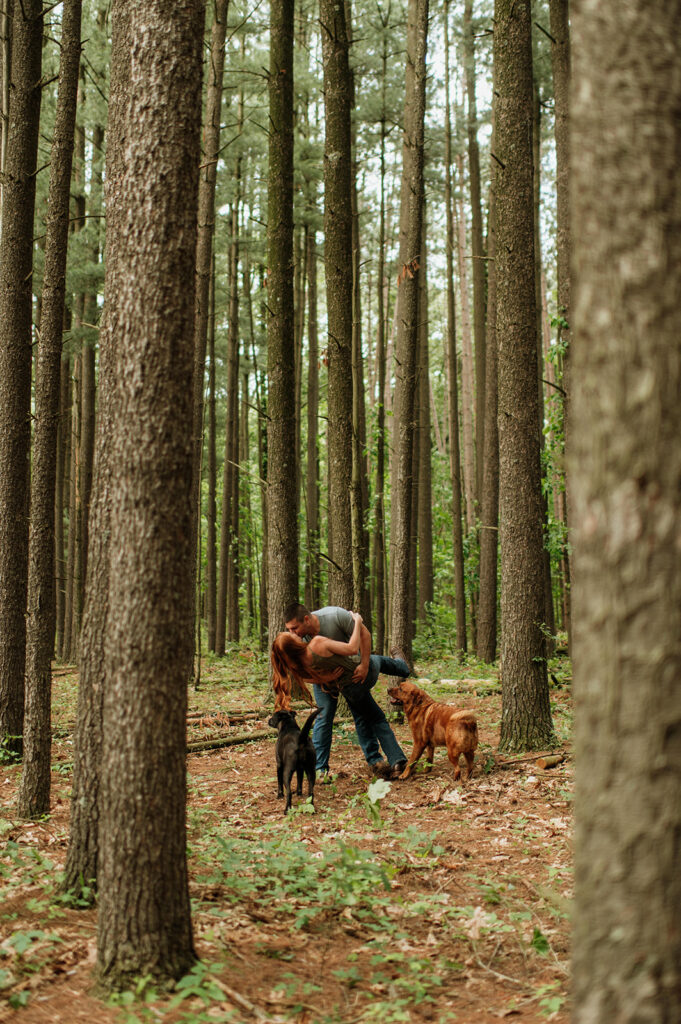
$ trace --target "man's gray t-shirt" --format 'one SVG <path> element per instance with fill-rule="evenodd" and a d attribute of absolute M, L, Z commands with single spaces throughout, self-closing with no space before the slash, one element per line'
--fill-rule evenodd
<path fill-rule="evenodd" d="M 347 642 L 350 638 L 354 629 L 355 622 L 351 613 L 345 609 L 337 606 L 328 606 L 311 613 L 319 619 L 319 632 L 321 636 L 341 642 Z"/>

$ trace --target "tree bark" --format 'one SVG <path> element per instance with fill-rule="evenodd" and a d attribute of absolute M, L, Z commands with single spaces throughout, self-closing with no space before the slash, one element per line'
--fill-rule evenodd
<path fill-rule="evenodd" d="M 680 2 L 572 3 L 574 74 L 571 125 L 572 220 L 574 240 L 573 379 L 569 465 L 574 511 L 574 656 L 576 779 L 574 999 L 573 1018 L 576 1024 L 616 1021 L 620 1024 L 677 1024 L 681 1019 L 681 769 L 681 545 L 681 448 L 681 382 L 677 298 L 681 285 L 681 200 L 677 160 L 681 147 Z"/>
<path fill-rule="evenodd" d="M 475 40 L 472 10 L 474 0 L 465 0 L 463 26 L 464 62 L 467 102 L 467 119 L 466 123 L 471 211 L 471 243 L 473 291 L 473 314 L 476 390 L 475 394 L 476 456 L 476 499 L 480 503 L 482 490 L 486 395 L 486 340 L 485 333 L 486 273 L 484 255 L 478 129 L 476 89 Z"/>
<path fill-rule="evenodd" d="M 483 487 L 481 499 L 479 590 L 477 644 L 477 657 L 489 664 L 496 660 L 497 640 L 497 586 L 498 564 L 499 486 L 499 454 L 497 412 L 497 336 L 496 207 L 494 186 L 490 193 L 487 249 L 489 260 L 487 283 L 488 289 L 487 302 L 485 415 L 486 419 L 483 459 Z"/>
<path fill-rule="evenodd" d="M 408 659 L 411 655 L 412 625 L 409 616 L 409 597 L 413 581 L 409 577 L 409 564 L 413 479 L 414 409 L 415 405 L 419 270 L 422 243 L 424 134 L 428 0 L 410 0 L 408 7 L 406 87 L 405 92 L 402 184 L 401 189 L 398 306 L 398 330 L 396 350 L 396 417 L 394 442 L 395 450 L 393 473 L 393 519 L 391 533 L 393 596 L 391 640 L 402 648 Z"/>
<path fill-rule="evenodd" d="M 209 330 L 214 341 L 215 324 L 211 317 L 211 297 L 214 301 L 214 277 L 213 242 L 215 231 L 215 195 L 220 142 L 226 30 L 229 0 L 216 0 L 213 9 L 207 76 L 202 159 L 199 175 L 194 336 L 193 400 L 193 441 L 192 490 L 196 519 L 192 534 L 195 546 L 194 563 L 199 545 L 201 457 L 204 431 L 204 398 L 206 349 Z M 214 559 L 215 540 L 210 550 L 206 582 L 208 607 L 208 645 L 210 650 L 215 650 L 215 600 Z M 214 379 L 214 366 L 211 360 L 210 371 Z"/>
<path fill-rule="evenodd" d="M 453 254 L 454 248 L 454 227 L 452 185 L 451 126 L 449 74 L 449 0 L 445 2 L 445 177 L 447 293 L 447 326 L 448 396 L 450 469 L 452 485 L 452 528 L 456 630 L 456 646 L 461 653 L 467 650 L 465 581 L 463 542 L 462 496 L 457 362 Z"/>
<path fill-rule="evenodd" d="M 329 601 L 345 608 L 353 607 L 352 538 L 352 516 L 348 497 L 351 490 L 353 457 L 352 436 L 353 385 L 352 370 L 353 269 L 352 258 L 351 144 L 352 84 L 348 56 L 349 47 L 344 4 L 339 4 L 334 0 L 319 0 L 324 70 L 325 137 L 324 170 L 324 210 L 325 256 L 328 332 L 328 428 L 329 520 L 333 523 L 332 540 L 330 547 Z"/>
<path fill-rule="evenodd" d="M 271 6 L 269 95 L 270 109 L 268 214 L 268 387 L 267 410 L 268 421 L 266 465 L 267 469 L 267 603 L 270 643 L 284 625 L 283 615 L 286 605 L 296 598 L 298 590 L 298 539 L 296 487 L 298 482 L 295 413 L 295 356 L 293 282 L 291 272 L 293 257 L 293 56 L 294 0 L 273 0 Z"/>
<path fill-rule="evenodd" d="M 194 298 L 201 91 L 201 52 L 204 10 L 201 0 L 175 0 L 169 17 L 167 2 L 148 0 L 130 5 L 131 65 L 124 120 L 126 165 L 121 184 L 116 282 L 118 286 L 115 397 L 117 412 L 111 443 L 112 479 L 109 603 L 104 655 L 107 676 L 103 720 L 101 863 L 97 962 L 103 983 L 117 990 L 144 973 L 163 980 L 180 978 L 195 960 L 190 914 L 186 858 L 186 673 L 193 651 L 192 478 L 192 391 Z"/>
<path fill-rule="evenodd" d="M 114 424 L 118 420 L 114 387 L 116 346 L 119 333 L 119 300 L 122 288 L 118 275 L 118 259 L 122 230 L 122 183 L 126 164 L 124 151 L 126 98 L 129 94 L 131 47 L 128 0 L 114 0 L 112 8 L 112 33 L 105 186 L 105 199 L 107 214 L 105 303 L 100 334 L 99 393 L 90 524 L 89 568 L 86 589 L 81 642 L 80 669 L 69 838 L 63 888 L 77 892 L 84 886 L 91 889 L 99 884 L 100 842 L 99 830 L 102 807 L 101 784 L 103 696 L 107 683 L 105 663 L 105 641 L 109 611 L 109 585 L 113 492 L 111 440 Z"/>
<path fill-rule="evenodd" d="M 28 490 L 30 443 L 30 407 L 32 340 L 32 271 L 35 183 L 41 94 L 42 6 L 39 0 L 26 0 L 15 5 L 12 35 L 11 81 L 13 86 L 3 189 L 3 220 L 0 247 L 0 580 L 0 743 L 18 752 L 22 749 L 28 560 Z"/>
<path fill-rule="evenodd" d="M 320 547 L 318 426 L 319 410 L 319 363 L 317 301 L 317 264 L 316 231 L 310 226 L 307 233 L 308 296 L 308 363 L 307 386 L 307 424 L 306 491 L 307 561 L 306 572 L 305 601 L 309 609 L 320 607 L 319 551 Z"/>
<path fill-rule="evenodd" d="M 418 540 L 418 597 L 416 618 L 422 626 L 426 625 L 429 608 L 434 599 L 433 566 L 432 470 L 431 461 L 432 453 L 431 422 L 429 392 L 430 369 L 429 362 L 429 313 L 428 298 L 426 230 L 427 218 L 424 204 L 422 235 L 423 235 L 419 319 L 418 407 L 419 411 L 418 448 L 418 511 L 417 518 Z"/>
<path fill-rule="evenodd" d="M 19 814 L 25 818 L 49 813 L 51 768 L 51 662 L 54 640 L 55 593 L 54 584 L 54 548 L 55 492 L 62 336 L 64 318 L 65 278 L 68 237 L 70 189 L 80 51 L 81 0 L 66 0 L 63 8 L 58 95 L 51 158 L 40 333 L 37 358 L 35 397 L 35 424 L 31 484 L 31 514 L 29 540 L 28 612 L 26 666 L 26 698 L 24 732 L 24 759 L 18 799 Z"/>
<path fill-rule="evenodd" d="M 497 328 L 498 352 L 498 414 L 500 465 L 500 532 L 502 571 L 502 635 L 501 640 L 502 716 L 500 749 L 506 751 L 547 749 L 553 738 L 544 643 L 541 627 L 544 617 L 544 591 L 536 338 L 532 142 L 532 65 L 530 0 L 496 0 L 494 36 L 495 101 Z"/>
<path fill-rule="evenodd" d="M 571 382 L 570 378 L 571 262 L 571 236 L 569 186 L 570 136 L 570 106 L 569 95 L 571 74 L 569 12 L 569 0 L 549 0 L 550 28 L 552 39 L 551 50 L 554 97 L 554 126 L 556 153 L 556 233 L 558 328 L 556 342 L 561 354 L 563 401 L 563 423 L 564 445 L 569 445 Z M 564 599 L 564 624 L 570 645 L 571 637 L 570 560 L 568 544 L 562 552 Z M 565 478 L 565 517 L 566 529 L 570 524 L 569 480 Z"/>

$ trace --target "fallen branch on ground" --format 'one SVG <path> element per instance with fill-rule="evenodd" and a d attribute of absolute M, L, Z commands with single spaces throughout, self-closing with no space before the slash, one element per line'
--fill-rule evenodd
<path fill-rule="evenodd" d="M 187 743 L 187 752 L 191 753 L 245 743 L 254 740 L 262 739 L 274 735 L 273 731 L 269 729 L 254 730 L 248 733 L 240 733 L 235 735 L 208 740 Z"/>

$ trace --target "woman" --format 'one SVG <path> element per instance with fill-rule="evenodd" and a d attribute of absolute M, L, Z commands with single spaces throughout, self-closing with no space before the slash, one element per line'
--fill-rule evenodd
<path fill-rule="evenodd" d="M 372 683 L 354 683 L 352 677 L 359 660 L 358 653 L 362 616 L 353 612 L 354 628 L 348 642 L 342 642 L 319 635 L 313 637 L 307 642 L 290 632 L 281 633 L 275 638 L 271 653 L 276 709 L 290 709 L 292 683 L 310 704 L 314 703 L 307 684 L 316 684 L 333 698 L 342 693 L 352 714 L 361 747 L 374 774 L 396 775 L 406 762 L 406 758 L 383 711 L 371 694 L 371 687 L 376 680 L 377 670 Z M 389 664 L 392 672 L 404 678 L 409 674 L 408 665 L 403 660 L 377 659 L 381 663 Z M 380 760 L 379 744 L 389 763 Z M 377 760 L 370 760 L 366 753 L 371 750 Z"/>
<path fill-rule="evenodd" d="M 341 678 L 346 684 L 351 677 L 358 661 L 344 663 L 338 660 L 357 655 L 362 618 L 359 613 L 351 612 L 354 622 L 353 632 L 348 642 L 337 641 L 318 635 L 307 642 L 290 632 L 282 632 L 275 638 L 271 653 L 273 672 L 273 684 L 276 697 L 275 710 L 290 710 L 291 678 L 311 706 L 314 702 L 306 684 L 318 684 L 326 691 L 336 695 L 341 691 Z"/>

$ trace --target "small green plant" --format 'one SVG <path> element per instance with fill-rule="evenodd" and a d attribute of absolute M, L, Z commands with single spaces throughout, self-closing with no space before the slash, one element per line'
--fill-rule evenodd
<path fill-rule="evenodd" d="M 207 1005 L 216 1002 L 223 1002 L 225 998 L 224 993 L 212 976 L 220 970 L 219 965 L 213 964 L 207 964 L 200 961 L 176 983 L 175 988 L 176 993 L 170 1001 L 169 1008 L 175 1008 L 187 998 L 195 997 L 199 998 Z"/>
<path fill-rule="evenodd" d="M 559 982 L 553 982 L 538 987 L 535 993 L 542 1015 L 549 1017 L 560 1010 L 566 1000 L 558 991 Z"/>
<path fill-rule="evenodd" d="M 380 801 L 386 797 L 391 789 L 391 782 L 381 779 L 375 779 L 369 786 L 363 802 L 366 811 L 370 822 L 377 827 L 381 827 L 384 825 L 380 810 Z"/>

